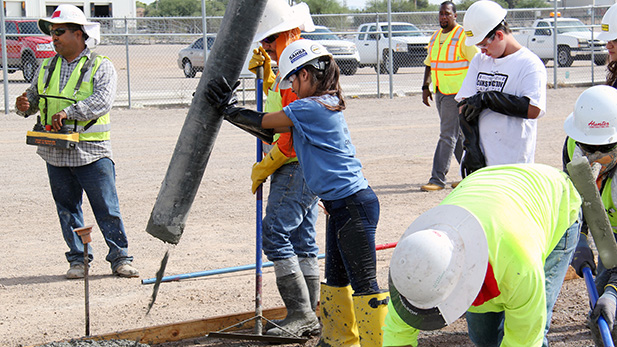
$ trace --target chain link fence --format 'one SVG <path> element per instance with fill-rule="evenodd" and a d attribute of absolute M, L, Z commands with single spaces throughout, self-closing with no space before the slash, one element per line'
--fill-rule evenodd
<path fill-rule="evenodd" d="M 118 88 L 115 106 L 132 107 L 167 105 L 189 105 L 197 86 L 204 64 L 204 27 L 207 33 L 207 48 L 211 47 L 223 17 L 206 17 L 205 24 L 202 17 L 188 18 L 148 18 L 92 18 L 101 23 L 102 41 L 95 52 L 110 57 L 118 72 Z M 346 97 L 382 97 L 420 93 L 424 71 L 423 61 L 430 35 L 439 28 L 437 12 L 408 12 L 391 14 L 379 13 L 319 15 L 312 16 L 318 31 L 303 36 L 319 40 L 334 56 L 342 69 L 341 84 Z M 524 46 L 531 35 L 544 33 L 544 40 L 531 49 L 547 56 L 541 56 L 547 65 L 549 87 L 601 83 L 606 75 L 604 43 L 592 38 L 600 31 L 600 22 L 608 6 L 560 8 L 561 18 L 557 25 L 559 42 L 555 47 L 552 34 L 552 20 L 546 21 L 550 27 L 534 27 L 537 18 L 551 18 L 552 8 L 509 10 L 507 20 Z M 3 68 L 3 90 L 5 110 L 13 110 L 15 98 L 27 88 L 33 72 L 43 58 L 53 53 L 51 46 L 37 41 L 44 35 L 13 29 L 12 23 L 36 20 L 20 18 L 6 18 L 5 23 L 6 40 L 2 42 L 2 51 L 7 53 L 7 66 Z M 247 102 L 254 98 L 254 77 L 246 68 L 248 58 L 242 73 L 241 98 Z M 573 43 L 561 42 L 572 31 L 580 31 Z M 463 23 L 464 12 L 459 10 L 457 22 Z M 576 18 L 576 23 L 562 23 L 565 18 Z"/>

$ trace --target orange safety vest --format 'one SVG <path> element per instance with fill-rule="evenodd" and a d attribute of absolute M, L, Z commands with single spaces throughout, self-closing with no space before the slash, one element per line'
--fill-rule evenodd
<path fill-rule="evenodd" d="M 469 67 L 469 61 L 462 57 L 460 46 L 464 31 L 462 26 L 458 25 L 449 32 L 445 41 L 440 46 L 440 38 L 443 28 L 433 34 L 429 42 L 428 53 L 430 57 L 431 65 L 431 76 L 433 83 L 434 93 L 439 87 L 439 91 L 443 94 L 456 94 L 460 89 Z"/>

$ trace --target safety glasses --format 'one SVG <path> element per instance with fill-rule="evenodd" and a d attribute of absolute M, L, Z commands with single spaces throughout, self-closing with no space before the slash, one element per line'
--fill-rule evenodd
<path fill-rule="evenodd" d="M 489 37 L 488 38 L 484 44 L 476 44 L 477 47 L 481 49 L 488 49 L 488 48 L 494 40 L 494 38 L 496 34 L 496 32 Z"/>
<path fill-rule="evenodd" d="M 54 29 L 50 30 L 50 34 L 52 35 L 59 36 L 63 35 L 68 29 L 66 28 L 57 28 L 59 29 Z"/>
<path fill-rule="evenodd" d="M 263 44 L 270 44 L 272 43 L 278 38 L 279 34 L 273 34 L 260 41 Z"/>
<path fill-rule="evenodd" d="M 601 152 L 602 153 L 608 153 L 617 148 L 617 143 L 613 143 L 604 145 L 591 145 L 578 142 L 577 141 L 577 145 L 581 148 L 582 151 L 589 153 Z"/>

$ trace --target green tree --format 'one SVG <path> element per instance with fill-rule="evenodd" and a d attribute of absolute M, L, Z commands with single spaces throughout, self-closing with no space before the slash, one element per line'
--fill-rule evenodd
<path fill-rule="evenodd" d="M 336 0 L 305 0 L 310 9 L 311 14 L 334 14 L 347 13 L 352 12 L 350 9 L 340 3 Z"/>
<path fill-rule="evenodd" d="M 157 0 L 152 3 L 145 6 L 146 10 L 145 15 L 149 17 L 192 17 L 201 16 L 202 12 L 201 4 L 201 0 Z M 220 16 L 224 15 L 228 0 L 205 0 L 207 16 Z M 137 1 L 138 5 L 143 3 Z"/>
<path fill-rule="evenodd" d="M 437 5 L 430 5 L 428 0 L 391 0 L 391 12 L 407 12 L 418 11 L 435 10 L 437 7 Z M 363 12 L 387 12 L 388 6 L 388 0 L 369 0 Z"/>

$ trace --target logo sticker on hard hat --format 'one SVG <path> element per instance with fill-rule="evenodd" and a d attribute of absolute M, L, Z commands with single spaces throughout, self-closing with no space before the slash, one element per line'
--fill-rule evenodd
<path fill-rule="evenodd" d="M 308 54 L 305 49 L 301 48 L 292 53 L 289 58 L 289 59 L 292 64 L 299 59 L 307 55 Z"/>
<path fill-rule="evenodd" d="M 312 45 L 310 48 L 313 53 L 316 54 L 320 54 L 322 53 L 321 50 L 320 46 L 316 45 Z"/>

